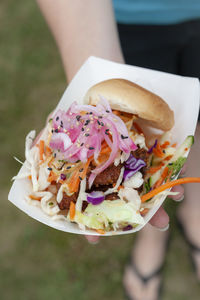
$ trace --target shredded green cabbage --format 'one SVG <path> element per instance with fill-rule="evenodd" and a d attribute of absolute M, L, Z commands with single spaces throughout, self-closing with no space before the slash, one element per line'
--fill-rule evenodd
<path fill-rule="evenodd" d="M 184 157 L 180 157 L 175 161 L 173 162 L 168 164 L 169 170 L 171 171 L 172 169 L 172 176 L 176 176 L 180 171 L 184 164 L 186 160 L 186 158 Z"/>
<path fill-rule="evenodd" d="M 108 229 L 113 224 L 117 225 L 122 228 L 123 224 L 130 224 L 134 226 L 141 224 L 144 224 L 144 220 L 140 213 L 135 211 L 134 206 L 131 202 L 126 203 L 125 201 L 119 199 L 114 201 L 106 200 L 99 205 L 95 205 L 89 204 L 84 212 L 85 213 L 76 212 L 74 221 L 78 223 L 94 229 Z"/>

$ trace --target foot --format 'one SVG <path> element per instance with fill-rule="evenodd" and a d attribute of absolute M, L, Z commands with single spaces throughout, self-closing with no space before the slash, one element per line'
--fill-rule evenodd
<path fill-rule="evenodd" d="M 155 276 L 149 276 L 148 280 L 144 282 L 143 279 L 142 275 L 138 276 L 138 274 L 134 269 L 132 265 L 126 267 L 123 281 L 126 293 L 130 300 L 157 300 L 158 298 L 161 282 L 161 276 L 158 272 Z"/>
<path fill-rule="evenodd" d="M 154 228 L 150 225 L 147 225 L 140 233 L 137 239 L 137 243 L 134 245 L 134 250 L 131 255 L 131 263 L 125 269 L 123 281 L 124 286 L 126 293 L 130 299 L 135 300 L 156 300 L 158 299 L 161 283 L 161 275 L 160 271 L 163 264 L 164 259 L 166 250 L 166 243 L 168 239 L 168 232 L 161 232 Z"/>

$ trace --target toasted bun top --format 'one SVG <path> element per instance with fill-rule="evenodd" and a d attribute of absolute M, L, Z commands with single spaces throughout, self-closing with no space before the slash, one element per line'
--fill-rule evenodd
<path fill-rule="evenodd" d="M 92 105 L 96 105 L 100 99 L 100 96 L 104 96 L 109 103 L 112 109 L 114 109 L 134 114 L 143 119 L 147 120 L 151 126 L 165 131 L 169 130 L 173 127 L 174 123 L 174 114 L 168 105 L 162 98 L 138 85 L 134 83 L 127 80 L 121 79 L 111 79 L 109 80 L 103 81 L 91 87 L 88 91 L 84 98 L 84 102 Z"/>

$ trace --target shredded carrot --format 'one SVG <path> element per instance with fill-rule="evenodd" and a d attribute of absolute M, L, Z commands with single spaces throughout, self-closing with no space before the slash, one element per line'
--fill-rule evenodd
<path fill-rule="evenodd" d="M 86 111 L 81 111 L 80 114 L 82 116 L 86 114 Z"/>
<path fill-rule="evenodd" d="M 108 155 L 106 154 L 101 155 L 99 158 L 98 156 L 98 160 L 93 162 L 94 165 L 97 166 L 101 165 L 103 163 L 108 160 Z"/>
<path fill-rule="evenodd" d="M 159 152 L 163 153 L 163 151 L 159 142 L 158 142 L 156 146 L 156 148 Z"/>
<path fill-rule="evenodd" d="M 85 177 L 87 173 L 88 168 L 91 161 L 95 157 L 91 156 L 83 167 L 83 169 L 81 173 L 80 173 L 79 169 L 73 172 L 72 176 L 71 176 L 69 181 L 68 184 L 69 191 L 72 193 L 75 192 L 77 192 L 79 185 L 81 179 L 82 181 Z"/>
<path fill-rule="evenodd" d="M 118 192 L 119 190 L 124 188 L 125 187 L 121 185 L 117 188 Z"/>
<path fill-rule="evenodd" d="M 40 201 L 41 199 L 41 197 L 37 197 L 33 195 L 29 195 L 29 197 L 30 199 Z"/>
<path fill-rule="evenodd" d="M 58 177 L 58 175 L 57 175 L 52 171 L 51 171 L 47 180 L 48 182 L 57 181 Z"/>
<path fill-rule="evenodd" d="M 118 116 L 119 116 L 121 120 L 125 123 L 130 120 L 134 120 L 133 119 L 134 116 L 136 120 L 137 116 L 130 113 L 120 111 L 114 110 L 113 113 Z"/>
<path fill-rule="evenodd" d="M 112 113 L 116 115 L 119 116 L 121 112 L 116 110 L 111 111 L 114 112 Z"/>
<path fill-rule="evenodd" d="M 32 177 L 31 174 L 30 176 L 29 174 L 28 179 L 30 179 L 31 181 Z"/>
<path fill-rule="evenodd" d="M 47 180 L 48 182 L 57 181 L 57 178 L 59 177 L 55 176 L 51 176 L 50 177 L 49 176 Z"/>
<path fill-rule="evenodd" d="M 46 157 L 49 157 L 50 156 L 52 152 L 50 148 L 47 146 L 46 147 L 46 152 L 45 150 Z"/>
<path fill-rule="evenodd" d="M 169 171 L 169 170 L 168 166 L 167 168 L 166 166 L 161 176 L 164 180 L 167 176 Z"/>
<path fill-rule="evenodd" d="M 166 184 L 168 181 L 169 183 L 173 172 L 173 170 L 171 170 L 170 172 L 169 170 L 168 176 L 166 178 Z"/>
<path fill-rule="evenodd" d="M 165 141 L 160 147 L 163 149 L 168 148 L 166 147 L 170 145 L 170 142 L 169 141 Z"/>
<path fill-rule="evenodd" d="M 158 150 L 157 148 L 153 148 L 153 153 L 158 157 L 163 158 L 164 154 L 163 152 Z"/>
<path fill-rule="evenodd" d="M 99 156 L 103 154 L 105 154 L 109 152 L 111 152 L 111 150 L 106 141 L 104 140 L 101 145 L 101 150 L 99 154 Z"/>
<path fill-rule="evenodd" d="M 60 179 L 58 182 L 62 184 L 67 183 L 65 181 Z"/>
<path fill-rule="evenodd" d="M 80 181 L 79 176 L 79 171 L 74 171 L 71 177 L 70 178 L 69 183 L 68 181 L 68 186 L 70 193 L 76 192 L 78 189 Z"/>
<path fill-rule="evenodd" d="M 175 143 L 170 146 L 172 147 L 176 147 L 177 145 L 177 143 Z"/>
<path fill-rule="evenodd" d="M 101 229 L 96 229 L 96 232 L 100 234 L 105 234 L 105 231 Z"/>
<path fill-rule="evenodd" d="M 104 140 L 101 145 L 101 149 L 102 149 L 108 146 L 107 142 Z"/>
<path fill-rule="evenodd" d="M 144 202 L 156 195 L 165 190 L 174 186 L 182 184 L 191 183 L 200 183 L 200 177 L 184 177 L 186 178 L 182 178 L 172 181 L 168 182 L 164 184 L 142 196 L 141 197 L 141 201 Z"/>
<path fill-rule="evenodd" d="M 155 173 L 162 168 L 163 164 L 164 163 L 160 163 L 159 165 L 154 167 L 150 167 L 147 172 L 151 174 L 154 174 Z"/>
<path fill-rule="evenodd" d="M 75 216 L 75 204 L 72 200 L 70 203 L 70 213 L 69 211 L 70 215 L 70 220 L 73 220 Z"/>
<path fill-rule="evenodd" d="M 44 148 L 44 140 L 40 140 L 39 146 L 39 150 L 40 160 L 43 160 Z"/>
<path fill-rule="evenodd" d="M 169 155 L 163 160 L 168 161 L 173 157 L 173 155 Z"/>
<path fill-rule="evenodd" d="M 141 212 L 140 210 L 140 214 L 143 216 L 144 216 L 148 213 L 149 209 L 148 208 L 144 208 Z"/>
<path fill-rule="evenodd" d="M 53 157 L 51 157 L 50 161 L 48 162 L 48 166 L 52 165 L 50 164 L 56 159 Z"/>
<path fill-rule="evenodd" d="M 99 155 L 105 154 L 111 152 L 111 148 L 108 146 L 106 147 L 101 150 Z"/>
<path fill-rule="evenodd" d="M 154 155 L 155 154 L 157 156 L 161 158 L 164 157 L 164 154 L 162 149 L 161 148 L 160 144 L 158 142 L 155 148 L 153 148 Z"/>
<path fill-rule="evenodd" d="M 144 133 L 140 126 L 135 122 L 133 122 L 133 125 L 136 129 L 139 134 L 143 134 L 144 136 Z"/>
<path fill-rule="evenodd" d="M 187 148 L 183 149 L 186 151 L 189 149 Z"/>
<path fill-rule="evenodd" d="M 162 177 L 161 178 L 160 177 L 154 185 L 154 188 L 156 188 L 162 185 L 163 181 L 164 181 Z"/>
<path fill-rule="evenodd" d="M 83 166 L 84 169 L 82 173 L 81 174 L 81 178 L 84 179 L 87 173 L 88 168 L 90 163 L 94 158 L 92 155 L 89 159 L 88 157 L 88 160 L 84 167 Z"/>
<path fill-rule="evenodd" d="M 169 170 L 168 166 L 167 168 L 166 166 L 165 168 L 162 174 L 161 173 L 161 178 L 159 179 L 158 180 L 155 184 L 154 187 L 155 188 L 159 187 L 164 181 L 168 174 Z"/>

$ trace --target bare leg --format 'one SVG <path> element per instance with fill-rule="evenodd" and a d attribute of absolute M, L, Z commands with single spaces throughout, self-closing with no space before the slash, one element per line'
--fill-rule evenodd
<path fill-rule="evenodd" d="M 178 211 L 178 216 L 183 224 L 186 233 L 189 240 L 195 245 L 200 248 L 200 184 L 186 184 L 185 187 L 185 198 L 181 206 Z M 198 124 L 195 136 L 195 142 L 189 155 L 187 163 L 187 167 L 186 176 L 195 176 L 200 177 L 200 124 Z M 200 252 L 194 251 L 192 253 L 195 263 L 197 267 L 198 278 L 200 281 Z"/>
<path fill-rule="evenodd" d="M 142 276 L 146 277 L 155 272 L 162 264 L 164 259 L 165 253 L 166 242 L 169 232 L 162 232 L 148 224 L 144 228 L 139 234 L 137 240 L 136 244 L 134 246 L 132 254 L 132 260 L 137 268 L 137 269 Z M 130 297 L 136 300 L 156 300 L 159 287 L 161 279 L 159 275 L 153 277 L 145 284 L 140 278 L 131 266 L 127 266 L 125 270 L 124 279 L 124 285 L 126 290 Z"/>

